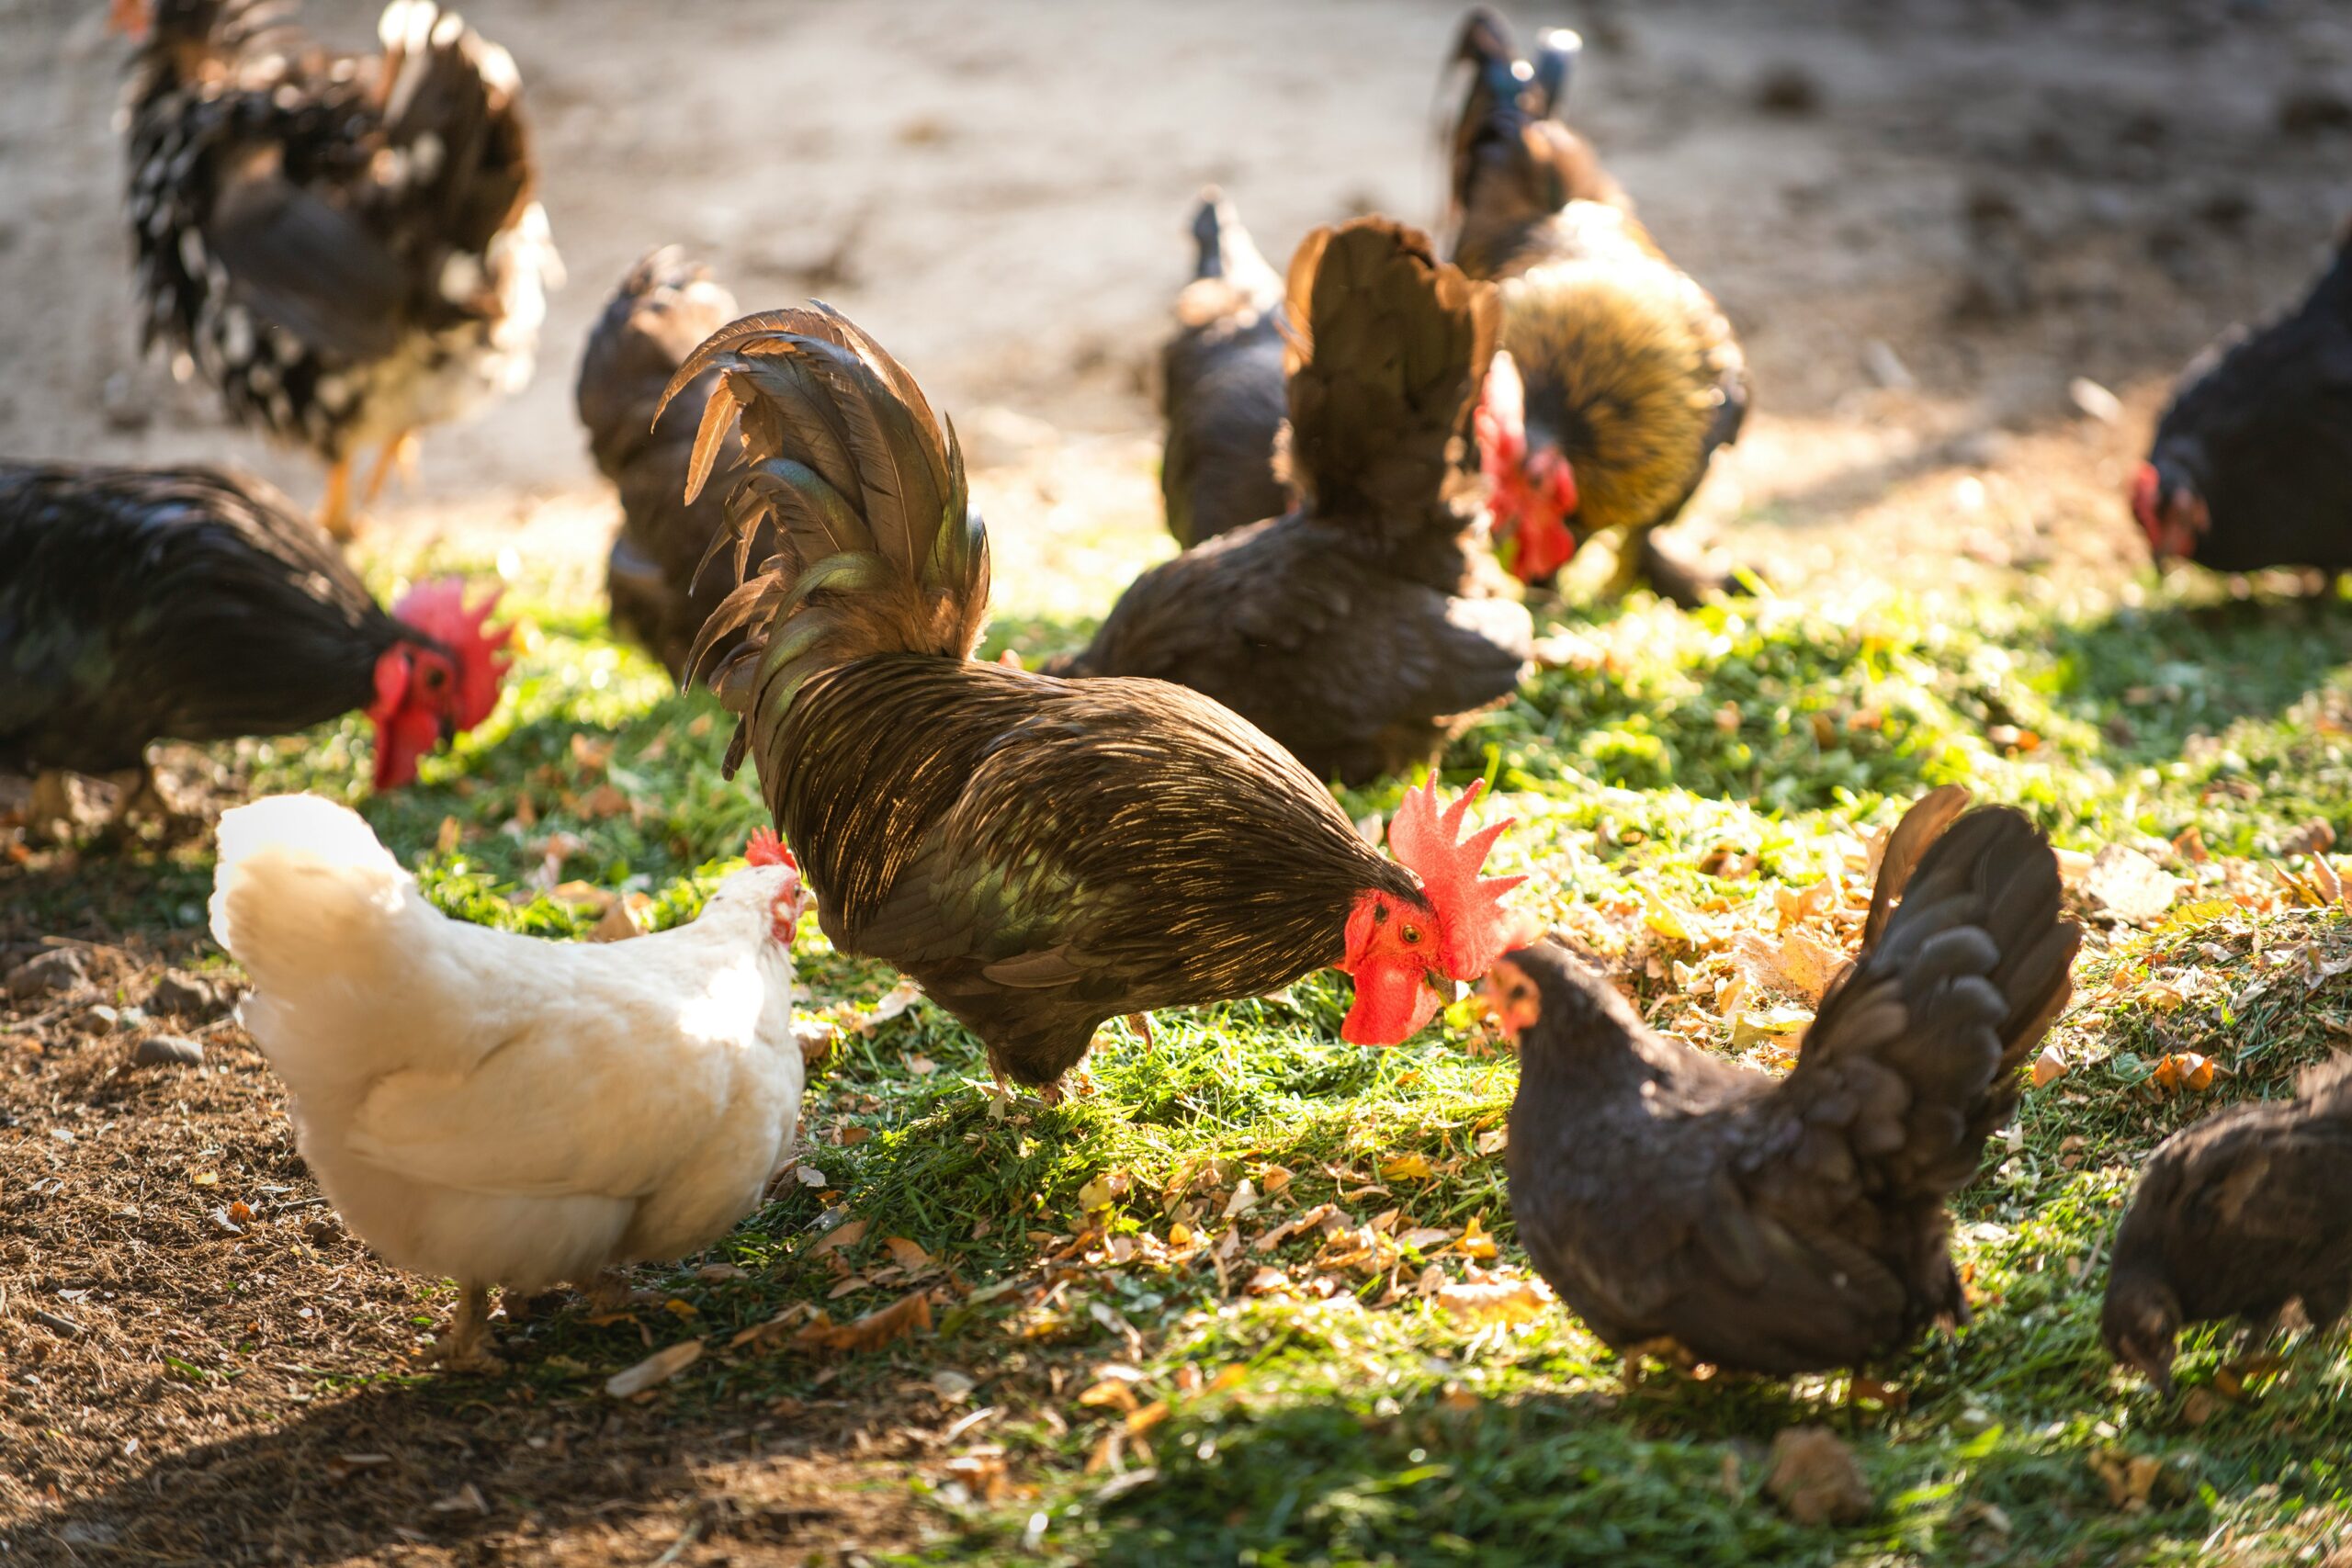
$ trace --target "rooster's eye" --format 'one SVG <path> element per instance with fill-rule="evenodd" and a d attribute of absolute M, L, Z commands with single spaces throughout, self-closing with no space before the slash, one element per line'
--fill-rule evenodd
<path fill-rule="evenodd" d="M 1421 934 L 1417 927 L 1407 925 L 1403 931 L 1403 940 L 1409 944 L 1419 943 Z"/>
<path fill-rule="evenodd" d="M 437 668 L 428 668 L 424 673 L 424 684 L 431 689 L 439 689 L 446 682 L 446 672 Z"/>

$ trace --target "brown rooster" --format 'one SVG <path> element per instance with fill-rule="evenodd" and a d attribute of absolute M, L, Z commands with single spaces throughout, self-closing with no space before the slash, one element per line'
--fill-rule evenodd
<path fill-rule="evenodd" d="M 1124 593 L 1087 649 L 1051 671 L 1175 680 L 1220 700 L 1285 746 L 1318 776 L 1357 784 L 1428 761 L 1484 707 L 1514 692 L 1531 660 L 1532 623 L 1524 607 L 1494 592 L 1504 585 L 1485 550 L 1482 516 L 1455 457 L 1494 351 L 1496 291 L 1435 259 L 1426 236 L 1386 220 L 1365 219 L 1310 234 L 1293 261 L 1287 290 L 1290 471 L 1301 495 L 1296 510 L 1213 540 L 1146 572 Z"/>
<path fill-rule="evenodd" d="M 1663 552 L 1652 534 L 1686 506 L 1716 448 L 1736 439 L 1748 402 L 1746 366 L 1728 324 L 1708 294 L 1664 256 L 1586 142 L 1558 119 L 1577 45 L 1574 34 L 1548 33 L 1534 63 L 1517 61 L 1501 18 L 1482 8 L 1466 18 L 1455 60 L 1470 68 L 1470 85 L 1451 143 L 1455 262 L 1470 274 L 1503 284 L 1503 344 L 1524 391 L 1490 397 L 1477 422 L 1481 458 L 1490 482 L 1498 552 L 1523 581 L 1548 581 L 1583 540 L 1604 532 L 1618 536 L 1619 564 L 1612 592 L 1642 580 L 1685 606 L 1721 584 Z"/>
<path fill-rule="evenodd" d="M 614 623 L 684 680 L 688 654 L 697 632 L 735 582 L 716 567 L 696 576 L 725 521 L 720 491 L 708 490 L 690 502 L 681 499 L 705 402 L 718 375 L 707 372 L 655 419 L 671 378 L 693 348 L 738 314 L 734 299 L 700 264 L 689 263 L 675 246 L 646 255 L 629 273 L 591 332 L 576 387 L 576 405 L 598 468 L 616 487 L 622 505 L 622 525 L 609 553 L 607 583 Z"/>
<path fill-rule="evenodd" d="M 429 0 L 392 0 L 379 20 L 380 56 L 334 56 L 301 39 L 265 0 L 113 0 L 113 24 L 139 40 L 129 99 L 130 211 L 147 343 L 169 344 L 178 373 L 198 373 L 220 389 L 232 420 L 316 452 L 330 467 L 322 522 L 338 536 L 348 532 L 350 462 L 360 450 L 382 449 L 367 493 L 372 499 L 393 462 L 412 456 L 416 433 L 528 383 L 548 288 L 561 275 L 540 205 L 513 60 Z"/>
<path fill-rule="evenodd" d="M 1771 1375 L 1849 1368 L 1904 1347 L 1931 1321 L 1967 1316 L 1962 1284 L 1947 1251 L 1946 1198 L 1975 1175 L 1985 1139 L 2012 1114 L 2023 1085 L 2018 1068 L 2065 1004 L 2079 930 L 2063 917 L 2057 864 L 2046 840 L 2016 810 L 1994 807 L 1958 818 L 1966 792 L 1948 785 L 1912 807 L 1890 840 L 1856 964 L 1829 988 L 1787 1077 L 1753 1070 L 1649 1030 L 1605 979 L 1551 942 L 1509 954 L 1487 982 L 1500 1022 L 1519 1038 L 1522 1075 L 1509 1122 L 1510 1201 L 1521 1239 L 1539 1269 L 1599 1337 L 1629 1359 L 1645 1352 Z"/>
<path fill-rule="evenodd" d="M 899 966 L 981 1038 L 997 1072 L 1050 1091 L 1108 1018 L 1267 993 L 1317 967 L 1341 967 L 1357 984 L 1342 1037 L 1356 1043 L 1400 1043 L 1429 1021 L 1442 998 L 1431 983 L 1477 974 L 1506 942 L 1512 919 L 1498 902 L 1511 879 L 1482 881 L 1477 872 L 1499 826 L 1460 839 L 1467 798 L 1440 815 L 1431 787 L 1409 795 L 1388 832 L 1395 863 L 1373 851 L 1314 776 L 1248 721 L 1187 688 L 1148 680 L 1067 681 L 970 660 L 986 613 L 989 577 L 987 533 L 969 505 L 961 450 L 910 377 L 864 333 L 827 308 L 758 314 L 720 331 L 678 369 L 673 391 L 715 368 L 689 491 L 700 489 L 739 411 L 746 466 L 727 506 L 739 573 L 762 521 L 775 524 L 778 552 L 739 587 L 704 629 L 694 660 L 741 720 L 727 761 L 754 757 L 769 809 L 794 846 L 835 945 Z"/>
<path fill-rule="evenodd" d="M 1161 479 L 1168 528 L 1187 547 L 1288 510 L 1289 491 L 1273 469 L 1276 436 L 1285 413 L 1283 393 L 1283 281 L 1264 260 L 1222 193 L 1212 188 L 1203 194 L 1192 228 L 1197 247 L 1195 276 L 1177 298 L 1178 332 L 1163 350 L 1163 400 L 1167 426 Z"/>

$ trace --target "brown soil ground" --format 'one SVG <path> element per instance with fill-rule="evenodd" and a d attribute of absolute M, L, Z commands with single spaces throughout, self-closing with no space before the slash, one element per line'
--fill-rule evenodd
<path fill-rule="evenodd" d="M 2352 13 L 2312 3 L 1660 3 L 1568 10 L 1589 41 L 1574 107 L 1667 248 L 1718 294 L 1747 341 L 1759 412 L 1699 499 L 1691 529 L 1785 582 L 1844 570 L 1943 576 L 1953 547 L 1983 568 L 2075 562 L 2115 572 L 2137 549 L 2116 497 L 2169 378 L 2212 333 L 2297 289 L 2346 207 Z M 1368 208 L 1435 220 L 1432 93 L 1456 7 L 1402 0 L 1070 7 L 1033 0 L 967 7 L 899 0 L 657 8 L 625 0 L 478 0 L 469 17 L 516 54 L 540 128 L 548 210 L 571 269 L 528 393 L 427 443 L 422 485 L 380 510 L 385 533 L 483 532 L 593 567 L 612 525 L 571 415 L 571 379 L 584 328 L 631 259 L 665 240 L 695 247 L 754 309 L 820 293 L 875 330 L 968 433 L 1000 539 L 1001 578 L 1026 606 L 1100 607 L 1117 588 L 1053 539 L 1156 525 L 1148 382 L 1198 186 L 1222 182 L 1278 257 L 1312 224 Z M 605 1403 L 547 1408 L 490 1383 L 464 1423 L 397 1376 L 441 1309 L 333 1227 L 293 1150 L 273 1082 L 232 1022 L 208 1024 L 202 1070 L 130 1066 L 135 1031 L 91 1032 L 89 1005 L 141 1000 L 174 953 L 122 946 L 104 913 L 40 930 L 0 879 L 0 942 L 96 942 L 88 991 L 0 1020 L 0 1562 L 28 1563 L 792 1562 L 914 1548 L 933 1523 L 905 1482 L 932 1464 L 925 1407 L 899 1397 L 682 1418 Z M 120 53 L 89 0 L 13 0 L 0 21 L 0 454 L 140 461 L 230 455 L 311 496 L 315 473 L 219 426 L 205 398 L 141 359 L 132 338 L 113 131 Z M 373 16 L 316 0 L 321 30 L 356 43 Z M 2120 394 L 2120 419 L 2084 413 L 2075 378 Z"/>

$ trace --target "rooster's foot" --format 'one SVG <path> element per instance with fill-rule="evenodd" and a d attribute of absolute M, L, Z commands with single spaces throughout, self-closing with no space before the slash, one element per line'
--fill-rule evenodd
<path fill-rule="evenodd" d="M 435 1342 L 432 1357 L 446 1371 L 492 1375 L 505 1371 L 504 1363 L 488 1346 L 489 1292 L 486 1286 L 471 1285 L 464 1286 L 460 1301 L 448 1331 Z"/>

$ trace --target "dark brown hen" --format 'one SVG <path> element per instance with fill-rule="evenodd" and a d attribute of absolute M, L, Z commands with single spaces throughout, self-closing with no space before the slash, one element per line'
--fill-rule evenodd
<path fill-rule="evenodd" d="M 1276 436 L 1284 414 L 1281 280 L 1261 255 L 1227 198 L 1212 188 L 1202 196 L 1192 229 L 1198 247 L 1195 274 L 1177 301 L 1178 331 L 1163 350 L 1163 403 L 1167 427 L 1161 477 L 1167 525 L 1181 545 L 1190 547 L 1286 511 L 1291 498 L 1273 468 Z"/>
<path fill-rule="evenodd" d="M 2243 1318 L 2256 1344 L 2268 1338 L 2289 1304 L 2297 1302 L 2314 1330 L 2329 1329 L 2352 1307 L 2352 1056 L 2305 1071 L 2293 1100 L 2232 1107 L 2171 1135 L 2151 1156 L 2114 1245 L 2101 1326 L 2109 1353 L 2169 1390 L 2177 1332 L 2185 1324 Z"/>
<path fill-rule="evenodd" d="M 614 625 L 657 657 L 682 681 L 695 637 L 736 582 L 717 562 L 702 570 L 724 523 L 721 490 L 707 489 L 690 502 L 683 498 L 695 436 L 717 372 L 706 372 L 655 418 L 671 378 L 692 350 L 738 314 L 734 298 L 701 265 L 673 245 L 647 254 L 628 274 L 590 333 L 576 387 L 576 406 L 598 468 L 616 487 L 623 518 L 609 555 L 607 581 Z"/>
<path fill-rule="evenodd" d="M 1473 485 L 1456 465 L 1464 428 L 1493 355 L 1497 314 L 1494 291 L 1435 259 L 1425 235 L 1385 220 L 1366 219 L 1309 235 L 1293 262 L 1287 288 L 1290 466 L 1300 501 L 1287 514 L 1223 536 L 1146 572 L 1124 593 L 1085 651 L 1048 669 L 1077 675 L 1145 676 L 1183 683 L 1219 700 L 1279 740 L 1317 775 L 1356 784 L 1427 762 L 1484 707 L 1514 692 L 1531 659 L 1532 623 L 1487 558 Z"/>
<path fill-rule="evenodd" d="M 1465 800 L 1441 816 L 1430 789 L 1412 793 L 1389 829 L 1394 863 L 1365 843 L 1316 778 L 1247 720 L 1189 689 L 1152 680 L 1066 681 L 970 660 L 988 607 L 989 542 L 969 501 L 960 447 L 904 368 L 843 317 L 820 307 L 752 316 L 719 331 L 678 369 L 673 391 L 715 369 L 690 479 L 699 489 L 739 413 L 745 465 L 725 504 L 740 574 L 760 527 L 773 523 L 777 549 L 707 623 L 692 660 L 741 719 L 727 763 L 754 758 L 766 800 L 818 897 L 821 925 L 839 948 L 898 965 L 983 1040 L 995 1070 L 1045 1089 L 1080 1059 L 1099 1024 L 1114 1016 L 1262 994 L 1319 966 L 1342 966 L 1357 982 L 1344 1039 L 1394 1044 L 1427 1024 L 1442 1000 L 1431 976 L 1469 977 L 1501 949 L 1509 919 L 1476 871 L 1498 828 L 1461 840 Z"/>
<path fill-rule="evenodd" d="M 2301 302 L 2269 323 L 2226 337 L 2188 368 L 2158 423 L 2148 459 L 2134 480 L 2132 506 L 2157 559 L 2185 558 L 2221 571 L 2249 571 L 2279 565 L 2352 570 L 2352 222 L 2346 222 L 2331 264 Z"/>
<path fill-rule="evenodd" d="M 1511 1205 L 1521 1240 L 1543 1274 L 1601 1339 L 1628 1356 L 1645 1351 L 1771 1375 L 1851 1367 L 1905 1346 L 1933 1320 L 1966 1318 L 1965 1298 L 1947 1251 L 1946 1197 L 1974 1176 L 1984 1139 L 2012 1113 L 2023 1084 L 2017 1068 L 2064 1005 L 2079 931 L 2061 917 L 2057 867 L 2046 840 L 2018 812 L 2000 807 L 1971 812 L 1937 835 L 1966 796 L 1950 786 L 1916 806 L 1890 846 L 1862 953 L 1827 994 L 1786 1079 L 1738 1066 L 1648 1030 L 1604 979 L 1552 942 L 1508 954 L 1487 981 L 1499 1018 L 1519 1035 L 1522 1076 L 1509 1123 Z"/>
<path fill-rule="evenodd" d="M 129 102 L 130 211 L 146 340 L 175 350 L 175 366 L 217 386 L 232 420 L 316 452 L 330 467 L 322 520 L 335 534 L 347 532 L 349 465 L 359 451 L 382 448 L 371 490 L 423 426 L 456 418 L 492 397 L 518 390 L 530 378 L 548 288 L 561 276 L 542 209 L 533 197 L 535 172 L 513 60 L 430 0 L 391 0 L 379 19 L 380 55 L 331 55 L 282 22 L 284 7 L 259 0 L 114 0 L 115 25 L 139 38 Z"/>

